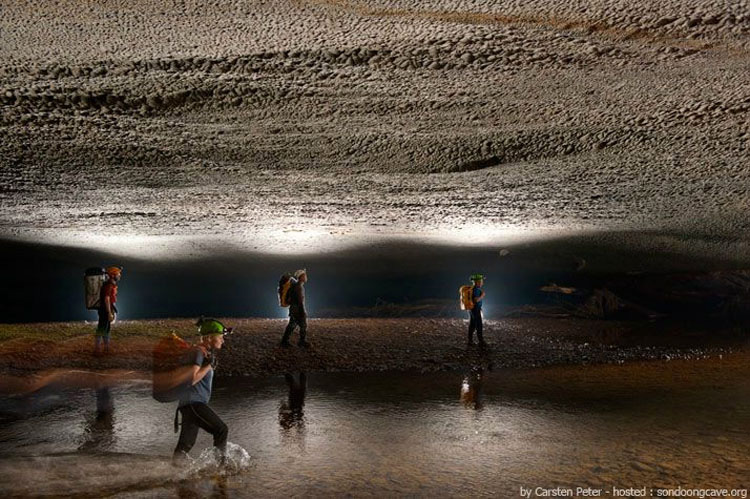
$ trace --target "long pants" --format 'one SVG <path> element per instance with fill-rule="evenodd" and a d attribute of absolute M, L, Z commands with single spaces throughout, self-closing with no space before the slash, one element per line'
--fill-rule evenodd
<path fill-rule="evenodd" d="M 475 330 L 479 343 L 484 343 L 483 336 L 483 328 L 482 319 L 481 308 L 475 307 L 469 311 L 469 318 L 468 341 L 469 343 L 473 342 L 473 334 Z"/>
<path fill-rule="evenodd" d="M 299 344 L 305 343 L 307 324 L 306 315 L 302 313 L 298 313 L 290 311 L 289 321 L 282 338 L 282 343 L 288 343 L 291 335 L 296 327 L 299 327 Z"/>
<path fill-rule="evenodd" d="M 213 443 L 223 454 L 226 449 L 228 434 L 228 427 L 221 419 L 207 404 L 197 402 L 183 406 L 178 409 L 182 415 L 182 427 L 177 446 L 174 452 L 175 456 L 181 453 L 188 453 L 194 445 L 200 428 L 213 435 Z"/>

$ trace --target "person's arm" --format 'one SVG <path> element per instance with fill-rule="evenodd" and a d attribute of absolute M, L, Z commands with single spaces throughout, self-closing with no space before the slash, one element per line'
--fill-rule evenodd
<path fill-rule="evenodd" d="M 193 365 L 192 367 L 193 369 L 192 374 L 191 385 L 194 385 L 201 381 L 212 367 L 210 363 L 203 366 Z"/>
<path fill-rule="evenodd" d="M 196 354 L 192 367 L 191 378 L 191 385 L 194 385 L 201 381 L 212 367 L 210 362 L 204 362 L 207 358 L 207 352 L 201 347 Z"/>
<path fill-rule="evenodd" d="M 114 312 L 112 308 L 112 303 L 109 294 L 106 294 L 104 300 L 105 309 L 107 312 L 109 321 L 112 322 L 114 319 Z"/>
<path fill-rule="evenodd" d="M 304 315 L 306 315 L 305 302 L 305 298 L 304 285 L 300 284 L 298 287 L 298 301 L 303 314 Z"/>

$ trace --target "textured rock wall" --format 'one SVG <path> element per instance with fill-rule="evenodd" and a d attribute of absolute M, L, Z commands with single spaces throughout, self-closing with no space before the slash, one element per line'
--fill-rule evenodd
<path fill-rule="evenodd" d="M 746 2 L 615 2 L 343 1 L 196 2 L 118 1 L 84 2 L 70 0 L 40 4 L 6 1 L 0 26 L 0 223 L 6 236 L 67 231 L 156 235 L 229 234 L 244 245 L 249 239 L 274 243 L 264 232 L 316 230 L 326 234 L 406 234 L 453 231 L 476 223 L 486 228 L 590 230 L 649 229 L 699 235 L 746 244 L 750 230 L 745 214 L 750 201 L 748 37 L 750 19 Z"/>

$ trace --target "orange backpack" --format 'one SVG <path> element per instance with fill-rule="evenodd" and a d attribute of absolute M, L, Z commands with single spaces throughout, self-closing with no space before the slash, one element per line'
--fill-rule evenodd
<path fill-rule="evenodd" d="M 160 402 L 171 402 L 177 400 L 184 391 L 189 388 L 192 375 L 192 366 L 186 364 L 187 354 L 195 347 L 172 332 L 169 336 L 165 337 L 156 344 L 153 351 L 153 388 L 152 392 L 153 398 Z"/>
<path fill-rule="evenodd" d="M 473 298 L 473 285 L 464 285 L 459 288 L 460 302 L 460 306 L 461 310 L 472 310 L 475 305 Z"/>
<path fill-rule="evenodd" d="M 278 287 L 279 305 L 282 307 L 289 307 L 291 303 L 291 299 L 290 292 L 293 285 L 297 282 L 291 273 L 286 273 L 281 276 Z"/>

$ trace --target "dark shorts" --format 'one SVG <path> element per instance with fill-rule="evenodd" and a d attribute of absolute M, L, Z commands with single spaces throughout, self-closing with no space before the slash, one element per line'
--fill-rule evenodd
<path fill-rule="evenodd" d="M 99 318 L 95 334 L 98 336 L 102 336 L 109 337 L 110 335 L 111 324 L 108 317 L 108 314 L 100 311 L 99 314 Z"/>

